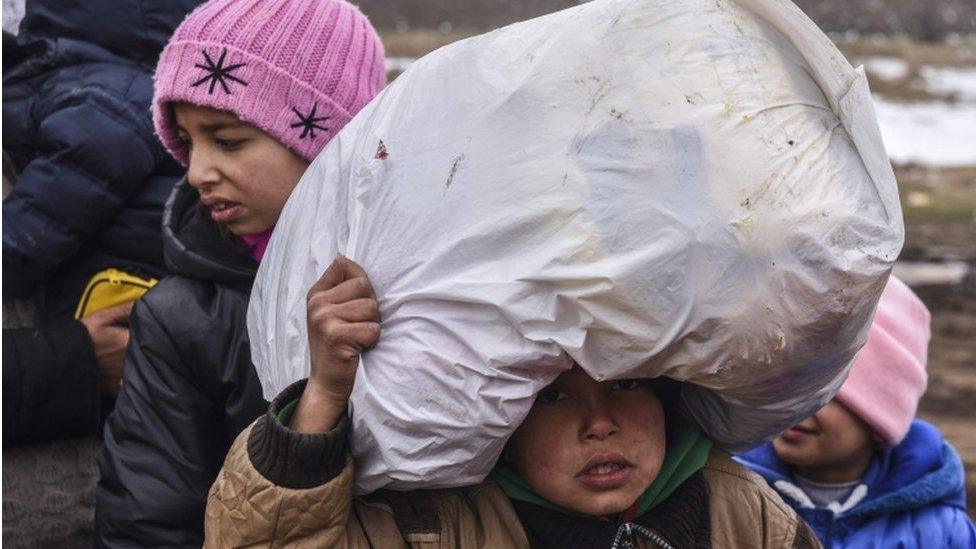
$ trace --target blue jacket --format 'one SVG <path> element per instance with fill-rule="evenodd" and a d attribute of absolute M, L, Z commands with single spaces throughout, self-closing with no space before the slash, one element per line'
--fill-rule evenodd
<path fill-rule="evenodd" d="M 826 548 L 958 548 L 971 549 L 976 547 L 976 532 L 966 513 L 964 470 L 958 454 L 934 425 L 915 419 L 904 441 L 896 446 L 886 449 L 875 458 L 847 503 L 854 506 L 837 513 L 823 508 L 812 508 L 792 481 L 787 465 L 776 456 L 770 443 L 735 458 L 763 476 L 814 530 Z"/>
<path fill-rule="evenodd" d="M 18 37 L 3 36 L 3 123 L 4 175 L 8 174 L 8 160 L 16 174 L 13 190 L 2 202 L 3 297 L 38 297 L 38 327 L 3 330 L 3 447 L 96 434 L 103 409 L 95 358 L 87 330 L 72 315 L 87 282 L 96 273 L 110 266 L 157 277 L 164 275 L 161 222 L 163 206 L 183 170 L 162 148 L 155 136 L 149 112 L 153 67 L 170 34 L 199 0 L 39 0 L 28 2 Z"/>
<path fill-rule="evenodd" d="M 148 0 L 41 0 L 29 2 L 15 45 L 5 40 L 3 67 L 3 148 L 18 173 L 12 192 L 3 202 L 3 296 L 30 297 L 41 288 L 45 290 L 43 320 L 70 315 L 90 275 L 111 265 L 159 275 L 163 274 L 161 220 L 163 205 L 183 170 L 165 152 L 155 136 L 149 112 L 152 95 L 152 71 L 159 54 L 176 26 L 199 0 L 154 1 Z"/>

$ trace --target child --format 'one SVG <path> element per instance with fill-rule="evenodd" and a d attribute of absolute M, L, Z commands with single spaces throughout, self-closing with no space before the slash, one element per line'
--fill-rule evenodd
<path fill-rule="evenodd" d="M 976 534 L 965 510 L 964 471 L 957 453 L 934 426 L 913 417 L 926 385 L 925 367 L 930 330 L 930 316 L 924 305 L 904 283 L 892 277 L 882 296 L 867 342 L 834 400 L 813 415 L 765 445 L 737 458 L 763 476 L 812 526 L 825 547 L 976 548 Z"/>
<path fill-rule="evenodd" d="M 360 350 L 376 343 L 379 333 L 377 305 L 363 269 L 340 256 L 308 293 L 308 316 L 312 368 L 310 377 L 289 387 L 271 403 L 270 410 L 237 439 L 209 495 L 206 526 L 208 547 L 274 546 L 463 547 L 820 547 L 811 531 L 761 480 L 719 452 L 711 452 L 711 443 L 688 422 L 669 414 L 671 406 L 661 400 L 676 391 L 655 389 L 668 380 L 595 382 L 576 365 L 540 393 L 527 417 L 512 438 L 502 462 L 490 479 L 477 486 L 450 490 L 403 492 L 380 491 L 360 499 L 352 496 L 353 463 L 346 452 L 346 406 L 354 383 Z"/>
<path fill-rule="evenodd" d="M 175 275 L 164 279 L 133 308 L 131 341 L 126 358 L 125 381 L 114 414 L 108 419 L 100 462 L 102 476 L 97 493 L 96 528 L 97 544 L 156 547 L 201 546 L 205 496 L 234 437 L 267 407 L 250 358 L 245 315 L 255 272 L 280 211 L 309 163 L 328 142 L 385 85 L 384 55 L 376 31 L 356 8 L 342 0 L 212 0 L 189 14 L 170 40 L 156 68 L 153 116 L 157 134 L 168 152 L 188 167 L 187 180 L 171 196 L 164 219 L 165 258 Z"/>

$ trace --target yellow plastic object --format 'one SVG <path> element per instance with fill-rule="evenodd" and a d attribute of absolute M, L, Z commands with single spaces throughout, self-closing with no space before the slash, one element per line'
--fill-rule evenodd
<path fill-rule="evenodd" d="M 137 300 L 143 296 L 147 291 L 157 284 L 158 280 L 154 278 L 144 278 L 113 268 L 109 268 L 95 274 L 88 283 L 83 293 L 75 313 L 75 319 L 84 318 L 97 311 Z"/>

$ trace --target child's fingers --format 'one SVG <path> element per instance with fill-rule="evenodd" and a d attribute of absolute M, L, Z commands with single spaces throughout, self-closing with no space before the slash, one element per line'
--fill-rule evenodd
<path fill-rule="evenodd" d="M 362 298 L 374 298 L 373 289 L 367 278 L 361 277 L 357 277 L 344 281 L 335 287 L 310 294 L 308 298 L 308 307 L 311 308 L 315 304 L 326 303 L 339 304 Z"/>
<path fill-rule="evenodd" d="M 338 304 L 325 303 L 310 309 L 309 319 L 313 324 L 317 324 L 339 320 L 349 323 L 360 322 L 380 322 L 379 313 L 377 301 L 369 298 L 362 298 Z"/>
<path fill-rule="evenodd" d="M 338 255 L 319 278 L 308 291 L 309 298 L 314 294 L 333 288 L 345 280 L 345 269 L 343 265 L 344 256 Z"/>
<path fill-rule="evenodd" d="M 351 323 L 339 321 L 333 321 L 325 324 L 323 328 L 323 335 L 330 348 L 344 360 L 350 360 L 359 354 L 359 350 L 372 347 L 378 340 L 380 333 L 380 325 L 375 322 L 357 322 Z"/>
<path fill-rule="evenodd" d="M 134 304 L 134 302 L 129 302 L 115 306 L 106 310 L 109 315 L 110 324 L 128 326 L 129 321 Z"/>
<path fill-rule="evenodd" d="M 94 324 L 106 326 L 127 326 L 129 322 L 129 318 L 133 307 L 133 302 L 126 303 L 97 311 L 90 316 Z"/>
<path fill-rule="evenodd" d="M 130 337 L 130 331 L 127 327 L 125 328 L 120 328 L 121 333 L 119 333 L 117 337 L 119 338 L 121 348 L 125 349 L 129 343 Z"/>
<path fill-rule="evenodd" d="M 358 346 L 362 349 L 368 349 L 374 346 L 378 340 L 381 331 L 380 324 L 376 322 L 358 322 L 343 325 L 348 328 L 350 341 Z"/>
<path fill-rule="evenodd" d="M 361 298 L 355 300 L 340 304 L 335 305 L 335 315 L 339 318 L 347 322 L 379 322 L 380 318 L 378 304 L 375 299 L 369 298 Z"/>
<path fill-rule="evenodd" d="M 356 278 L 367 278 L 365 271 L 358 264 L 342 255 L 338 255 L 329 266 L 319 279 L 313 284 L 308 293 L 309 296 L 335 287 L 348 280 Z"/>
<path fill-rule="evenodd" d="M 344 256 L 339 256 L 342 260 L 342 267 L 344 271 L 345 279 L 362 278 L 368 278 L 364 269 L 357 263 Z"/>

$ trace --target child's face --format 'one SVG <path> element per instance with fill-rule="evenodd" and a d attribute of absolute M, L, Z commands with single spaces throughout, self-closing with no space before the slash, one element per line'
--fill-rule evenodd
<path fill-rule="evenodd" d="M 860 477 L 869 462 L 876 445 L 870 428 L 838 401 L 833 400 L 812 415 L 773 440 L 774 451 L 785 462 L 799 469 L 801 474 L 805 470 L 816 471 L 819 478 L 831 482 L 853 481 Z M 809 478 L 815 475 L 803 475 Z M 836 474 L 830 475 L 832 469 Z"/>
<path fill-rule="evenodd" d="M 524 480 L 537 494 L 553 503 L 578 513 L 599 516 L 621 512 L 634 503 L 659 473 L 665 452 L 665 422 L 661 403 L 647 384 L 634 381 L 596 382 L 577 366 L 562 375 L 539 394 L 530 412 L 511 440 L 509 448 L 511 460 Z"/>
<path fill-rule="evenodd" d="M 285 203 L 308 165 L 306 161 L 263 131 L 242 121 L 231 113 L 194 105 L 179 103 L 173 106 L 178 132 L 188 148 L 189 161 L 188 182 L 200 192 L 202 203 L 209 208 L 212 218 L 237 235 L 259 234 L 275 224 Z"/>

